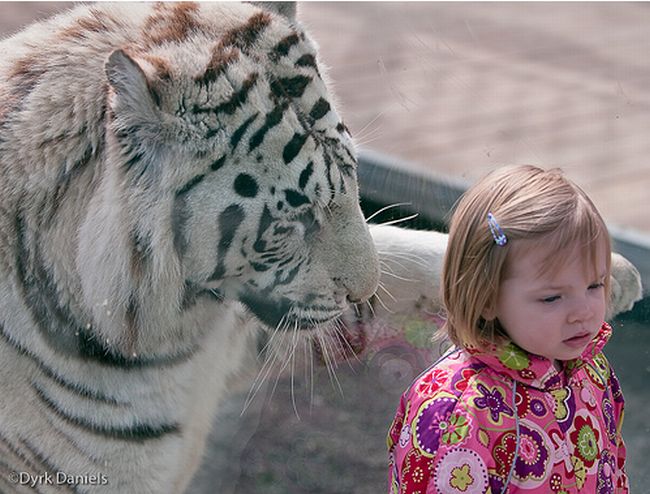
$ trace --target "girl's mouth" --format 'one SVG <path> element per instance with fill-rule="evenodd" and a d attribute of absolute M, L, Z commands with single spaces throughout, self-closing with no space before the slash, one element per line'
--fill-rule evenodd
<path fill-rule="evenodd" d="M 573 337 L 563 340 L 563 343 L 571 347 L 575 348 L 580 347 L 584 345 L 590 341 L 592 334 L 587 332 L 582 332 Z"/>

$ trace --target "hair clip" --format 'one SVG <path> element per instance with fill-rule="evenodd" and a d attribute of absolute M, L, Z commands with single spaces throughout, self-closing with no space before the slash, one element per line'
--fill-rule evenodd
<path fill-rule="evenodd" d="M 505 234 L 498 223 L 494 215 L 490 211 L 487 215 L 488 226 L 496 244 L 499 246 L 505 246 L 507 242 L 507 238 Z"/>

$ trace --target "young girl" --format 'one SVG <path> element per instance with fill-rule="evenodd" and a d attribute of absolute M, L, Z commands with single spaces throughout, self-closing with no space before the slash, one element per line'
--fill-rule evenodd
<path fill-rule="evenodd" d="M 443 298 L 447 313 L 446 334 L 456 346 L 419 377 L 403 395 L 388 437 L 391 470 L 390 493 L 491 493 L 628 493 L 628 485 L 624 467 L 625 449 L 621 435 L 624 402 L 619 383 L 602 351 L 613 330 L 604 320 L 608 296 L 611 252 L 607 228 L 589 197 L 558 170 L 545 171 L 531 166 L 503 168 L 487 176 L 464 195 L 453 214 L 443 270 Z"/>

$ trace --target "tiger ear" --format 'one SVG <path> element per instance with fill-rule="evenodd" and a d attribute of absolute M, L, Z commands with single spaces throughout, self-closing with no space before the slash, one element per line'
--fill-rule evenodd
<path fill-rule="evenodd" d="M 260 2 L 254 1 L 250 3 L 259 7 L 267 11 L 275 13 L 280 15 L 291 21 L 296 21 L 296 2 L 275 1 L 265 2 Z"/>
<path fill-rule="evenodd" d="M 122 50 L 119 49 L 111 53 L 105 65 L 105 72 L 109 83 L 116 95 L 114 110 L 118 113 L 127 113 L 133 116 L 137 115 L 139 120 L 143 120 L 151 122 L 156 120 L 157 96 L 153 90 L 142 67 L 132 58 Z"/>

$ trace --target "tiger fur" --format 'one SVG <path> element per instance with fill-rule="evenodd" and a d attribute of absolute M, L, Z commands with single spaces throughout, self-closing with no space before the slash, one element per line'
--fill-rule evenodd
<path fill-rule="evenodd" d="M 0 492 L 183 493 L 200 461 L 209 428 L 232 376 L 252 350 L 259 321 L 272 331 L 323 331 L 353 303 L 372 296 L 379 279 L 378 254 L 391 273 L 383 282 L 400 292 L 398 311 L 438 308 L 437 280 L 446 238 L 442 234 L 404 231 L 390 227 L 367 227 L 359 208 L 354 145 L 329 96 L 315 45 L 296 22 L 291 4 L 268 5 L 203 3 L 86 5 L 34 25 L 4 41 L 0 70 L 0 428 Z M 32 487 L 11 481 L 11 473 L 82 475 L 82 481 L 53 485 L 43 481 Z M 619 310 L 631 304 L 638 279 L 633 277 L 616 301 Z M 621 273 L 634 271 L 620 259 Z"/>

